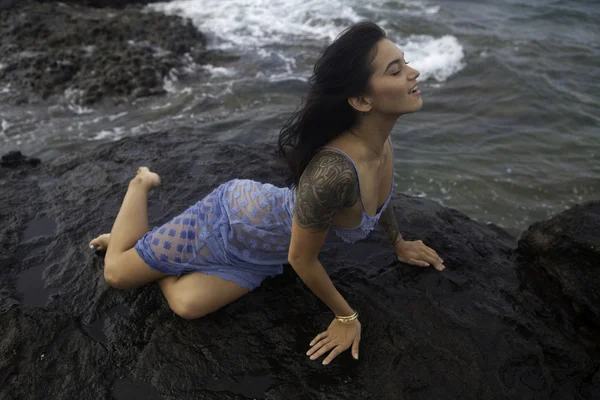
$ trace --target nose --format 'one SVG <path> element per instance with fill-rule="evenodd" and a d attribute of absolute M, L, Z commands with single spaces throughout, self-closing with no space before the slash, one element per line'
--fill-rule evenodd
<path fill-rule="evenodd" d="M 418 78 L 420 76 L 420 72 L 414 68 L 410 67 L 409 67 L 411 70 L 408 75 L 410 80 L 414 80 Z"/>

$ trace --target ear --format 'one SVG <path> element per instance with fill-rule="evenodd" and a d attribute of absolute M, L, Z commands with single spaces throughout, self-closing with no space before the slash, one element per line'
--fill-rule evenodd
<path fill-rule="evenodd" d="M 371 100 L 368 96 L 364 96 L 360 95 L 362 96 L 352 97 L 348 98 L 348 102 L 352 108 L 353 107 L 356 110 L 363 113 L 367 113 L 371 111 L 372 106 L 371 105 Z"/>

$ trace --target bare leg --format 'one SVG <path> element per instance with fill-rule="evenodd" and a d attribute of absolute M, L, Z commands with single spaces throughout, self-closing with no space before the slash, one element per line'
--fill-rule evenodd
<path fill-rule="evenodd" d="M 120 261 L 127 264 L 121 269 L 128 272 L 128 276 L 121 278 L 120 285 L 112 285 L 124 289 L 138 287 L 159 278 L 158 283 L 171 309 L 182 318 L 189 319 L 199 318 L 209 313 L 213 312 L 245 295 L 249 290 L 239 286 L 233 282 L 227 281 L 217 276 L 203 274 L 197 272 L 184 275 L 180 277 L 176 276 L 164 276 L 150 269 L 134 250 L 132 249 L 120 255 Z M 104 234 L 91 241 L 97 249 L 107 249 L 111 234 Z"/>
<path fill-rule="evenodd" d="M 149 230 L 147 211 L 148 190 L 161 184 L 158 175 L 149 171 L 147 167 L 140 167 L 136 177 L 131 181 L 119 212 L 112 228 L 109 240 L 110 244 L 106 249 L 104 276 L 107 282 L 112 286 L 123 289 L 128 289 L 138 287 L 160 278 L 166 275 L 151 269 L 139 256 L 134 248 L 135 243 Z"/>
<path fill-rule="evenodd" d="M 168 276 L 163 278 L 158 282 L 163 293 L 171 309 L 182 318 L 189 319 L 199 318 L 207 314 L 215 311 L 248 293 L 249 289 L 241 287 L 233 282 L 225 280 L 215 275 L 209 275 L 196 272 L 177 277 L 178 276 Z"/>
<path fill-rule="evenodd" d="M 130 183 L 126 194 L 118 214 L 112 228 L 110 237 L 111 245 L 107 250 L 106 257 L 108 259 L 119 255 L 132 248 L 135 244 L 149 229 L 147 211 L 148 191 L 160 184 L 160 179 L 158 175 L 149 171 L 147 167 L 140 167 L 136 176 Z"/>
<path fill-rule="evenodd" d="M 159 276 L 158 283 L 171 309 L 182 318 L 189 319 L 199 318 L 220 308 L 246 294 L 250 290 L 216 276 L 199 273 L 192 273 L 181 276 Z M 129 272 L 129 277 L 121 279 L 121 288 L 138 287 L 149 281 L 155 281 L 156 277 L 148 273 L 153 272 L 133 249 L 121 255 L 120 260 L 127 263 L 127 267 L 123 268 Z M 110 237 L 110 233 L 99 236 L 91 242 L 98 249 L 107 249 Z"/>

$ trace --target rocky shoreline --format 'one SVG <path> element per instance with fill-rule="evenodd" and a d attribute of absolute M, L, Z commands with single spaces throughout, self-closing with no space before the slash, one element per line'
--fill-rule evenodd
<path fill-rule="evenodd" d="M 339 290 L 360 313 L 364 329 L 359 362 L 344 354 L 327 367 L 305 357 L 311 337 L 325 328 L 333 316 L 288 266 L 284 274 L 266 281 L 258 290 L 215 313 L 196 321 L 186 321 L 171 313 L 156 284 L 132 291 L 112 290 L 102 279 L 103 260 L 85 246 L 94 235 L 110 231 L 128 182 L 138 165 L 148 165 L 162 176 L 163 185 L 149 196 L 150 227 L 159 225 L 203 197 L 222 182 L 234 178 L 248 178 L 284 186 L 284 166 L 276 161 L 274 144 L 244 145 L 218 142 L 191 128 L 125 139 L 35 165 L 13 154 L 11 168 L 0 168 L 0 337 L 0 398 L 229 399 L 259 398 L 276 399 L 594 399 L 600 396 L 599 302 L 600 256 L 600 202 L 584 203 L 529 228 L 518 241 L 497 227 L 477 223 L 461 213 L 425 199 L 395 195 L 393 201 L 399 226 L 407 239 L 421 239 L 441 253 L 447 267 L 443 273 L 398 263 L 386 242 L 384 234 L 377 230 L 364 242 L 326 247 L 319 257 Z"/>
<path fill-rule="evenodd" d="M 3 100 L 12 104 L 30 104 L 44 101 L 51 103 L 61 96 L 78 105 L 90 105 L 104 102 L 115 103 L 126 103 L 136 98 L 164 93 L 164 80 L 169 77 L 176 78 L 184 73 L 185 66 L 214 62 L 222 54 L 206 50 L 206 37 L 187 19 L 142 9 L 142 5 L 151 1 L 121 1 L 107 0 L 69 1 L 65 2 L 25 0 L 14 2 L 4 0 L 0 5 L 0 87 L 10 88 L 10 95 L 3 95 Z"/>

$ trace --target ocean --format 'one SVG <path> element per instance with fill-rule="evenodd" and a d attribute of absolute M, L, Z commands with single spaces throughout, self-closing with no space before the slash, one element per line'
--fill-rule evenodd
<path fill-rule="evenodd" d="M 209 47 L 237 55 L 240 59 L 220 65 L 186 65 L 186 75 L 173 73 L 163 81 L 167 95 L 140 99 L 131 105 L 110 107 L 82 107 L 70 101 L 70 92 L 56 105 L 18 106 L 0 105 L 0 147 L 3 153 L 14 149 L 47 160 L 80 147 L 181 126 L 192 126 L 218 140 L 250 143 L 267 140 L 275 143 L 281 127 L 307 91 L 307 80 L 321 49 L 349 25 L 366 18 L 380 24 L 405 53 L 406 60 L 422 73 L 419 79 L 424 106 L 421 112 L 401 117 L 392 133 L 395 150 L 395 192 L 428 198 L 457 209 L 482 223 L 494 223 L 516 236 L 534 222 L 545 219 L 577 203 L 600 198 L 600 3 L 594 0 L 517 0 L 449 1 L 404 0 L 394 1 L 360 0 L 189 0 L 152 4 L 148 8 L 189 17 L 209 39 Z M 0 86 L 0 93 L 15 89 Z"/>

